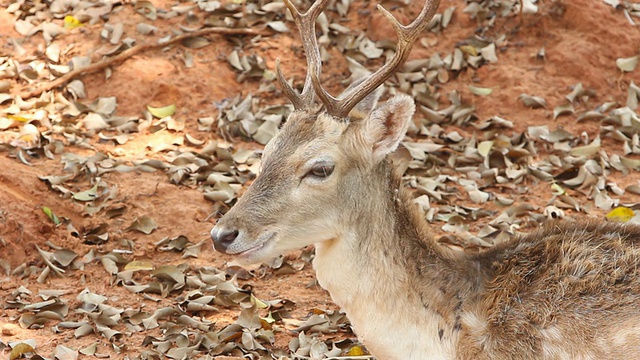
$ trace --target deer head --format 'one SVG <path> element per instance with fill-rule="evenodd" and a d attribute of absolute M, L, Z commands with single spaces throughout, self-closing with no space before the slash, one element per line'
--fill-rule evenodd
<path fill-rule="evenodd" d="M 268 143 L 263 152 L 261 172 L 247 191 L 227 214 L 221 218 L 211 232 L 215 250 L 235 256 L 240 263 L 248 264 L 264 261 L 291 250 L 315 243 L 341 238 L 358 216 L 359 212 L 376 210 L 363 207 L 363 198 L 375 196 L 380 187 L 375 184 L 389 175 L 382 169 L 386 163 L 386 155 L 394 151 L 404 136 L 415 109 L 413 99 L 406 95 L 398 95 L 378 106 L 378 89 L 408 57 L 413 44 L 435 13 L 440 0 L 428 0 L 417 18 L 407 26 L 401 24 L 381 6 L 377 7 L 395 28 L 398 39 L 395 55 L 375 73 L 350 86 L 337 98 L 328 93 L 320 82 L 321 66 L 320 53 L 315 32 L 315 21 L 328 4 L 328 0 L 318 0 L 304 13 L 300 13 L 289 0 L 284 0 L 299 29 L 308 64 L 306 79 L 302 92 L 298 93 L 286 82 L 277 61 L 278 80 L 295 109 L 277 135 Z M 316 103 L 316 96 L 320 101 L 320 107 Z"/>

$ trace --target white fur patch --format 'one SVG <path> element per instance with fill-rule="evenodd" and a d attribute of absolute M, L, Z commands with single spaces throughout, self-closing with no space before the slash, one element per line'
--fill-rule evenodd
<path fill-rule="evenodd" d="M 456 337 L 446 337 L 442 339 L 438 336 L 440 316 L 422 307 L 416 308 L 417 301 L 397 295 L 409 293 L 402 285 L 406 283 L 400 274 L 385 266 L 375 266 L 371 264 L 365 268 L 352 261 L 356 254 L 349 247 L 349 239 L 334 240 L 316 244 L 316 256 L 313 263 L 320 285 L 329 291 L 333 299 L 345 312 L 353 325 L 358 337 L 372 354 L 381 360 L 393 360 L 454 359 Z"/>

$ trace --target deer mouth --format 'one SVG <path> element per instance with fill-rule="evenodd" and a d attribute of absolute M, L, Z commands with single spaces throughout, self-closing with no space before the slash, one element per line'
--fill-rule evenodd
<path fill-rule="evenodd" d="M 239 258 L 247 259 L 253 257 L 257 254 L 276 236 L 276 232 L 271 232 L 273 233 L 268 233 L 263 235 L 259 237 L 253 245 L 247 249 L 244 249 L 238 252 L 234 253 L 229 253 L 229 255 Z"/>

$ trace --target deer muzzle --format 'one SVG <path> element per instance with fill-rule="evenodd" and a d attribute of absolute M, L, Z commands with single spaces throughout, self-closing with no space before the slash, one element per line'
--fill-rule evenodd
<path fill-rule="evenodd" d="M 232 245 L 239 235 L 239 231 L 234 229 L 227 229 L 216 226 L 211 231 L 211 236 L 213 243 L 214 249 L 219 252 L 223 253 L 227 253 L 228 249 Z"/>

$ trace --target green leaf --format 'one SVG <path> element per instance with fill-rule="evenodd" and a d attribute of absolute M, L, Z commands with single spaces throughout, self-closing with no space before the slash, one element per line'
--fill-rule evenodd
<path fill-rule="evenodd" d="M 155 108 L 147 105 L 147 109 L 154 117 L 159 118 L 164 118 L 170 116 L 171 116 L 175 113 L 176 107 L 174 104 L 163 107 L 157 108 Z"/>
<path fill-rule="evenodd" d="M 257 308 L 261 309 L 265 309 L 269 307 L 270 306 L 261 300 L 252 295 L 251 296 L 251 300 L 256 303 Z"/>
<path fill-rule="evenodd" d="M 57 216 L 58 215 L 55 215 L 51 209 L 46 206 L 42 206 L 42 209 L 43 211 L 55 225 L 59 225 L 61 222 Z"/>
<path fill-rule="evenodd" d="M 557 196 L 560 196 L 565 194 L 566 192 L 561 186 L 556 183 L 553 183 L 551 186 L 552 193 Z"/>

